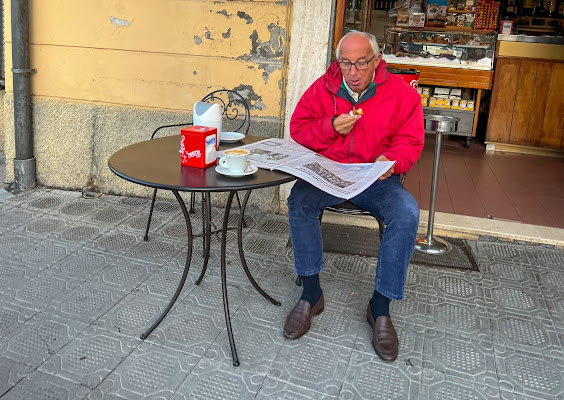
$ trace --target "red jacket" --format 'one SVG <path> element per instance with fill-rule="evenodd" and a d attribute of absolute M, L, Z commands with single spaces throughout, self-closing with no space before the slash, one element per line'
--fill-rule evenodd
<path fill-rule="evenodd" d="M 290 134 L 295 141 L 328 158 L 343 163 L 372 163 L 380 155 L 396 161 L 395 172 L 399 174 L 407 172 L 419 158 L 424 142 L 424 120 L 420 97 L 416 91 L 399 78 L 388 72 L 386 62 L 381 60 L 376 70 L 374 84 L 357 104 L 341 86 L 343 77 L 337 62 L 333 63 L 324 75 L 315 81 L 305 92 L 297 105 L 290 122 Z M 357 121 L 349 134 L 341 135 L 333 128 L 332 117 L 347 113 L 352 110 L 353 105 L 363 111 L 362 117 Z"/>

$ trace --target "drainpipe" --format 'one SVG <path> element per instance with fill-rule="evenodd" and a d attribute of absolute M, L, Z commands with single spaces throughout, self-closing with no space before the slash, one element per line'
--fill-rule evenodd
<path fill-rule="evenodd" d="M 331 9 L 329 29 L 328 50 L 327 55 L 326 68 L 330 68 L 329 67 L 332 63 L 332 49 L 334 38 L 335 22 L 336 6 L 337 0 L 332 0 Z"/>
<path fill-rule="evenodd" d="M 31 110 L 31 93 L 30 76 L 35 70 L 30 69 L 29 44 L 29 19 L 28 0 L 12 0 L 11 5 L 12 47 L 14 114 L 15 140 L 14 179 L 14 190 L 21 190 L 30 189 L 36 187 L 36 160 L 33 154 L 33 144 Z"/>

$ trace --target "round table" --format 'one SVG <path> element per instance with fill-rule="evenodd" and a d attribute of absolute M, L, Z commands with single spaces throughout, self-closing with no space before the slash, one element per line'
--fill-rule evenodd
<path fill-rule="evenodd" d="M 228 229 L 236 229 L 239 254 L 243 268 L 249 280 L 258 292 L 276 306 L 281 304 L 263 291 L 250 273 L 244 255 L 242 243 L 242 233 L 245 208 L 252 190 L 275 186 L 295 180 L 295 177 L 283 172 L 260 169 L 254 174 L 241 177 L 230 177 L 222 175 L 215 171 L 215 164 L 204 169 L 180 165 L 180 135 L 143 141 L 126 147 L 114 153 L 108 161 L 109 168 L 118 176 L 128 181 L 153 188 L 172 191 L 181 208 L 186 223 L 188 239 L 188 251 L 184 271 L 175 293 L 163 312 L 141 336 L 143 340 L 156 328 L 169 312 L 180 294 L 188 274 L 191 261 L 194 237 L 204 236 L 204 263 L 201 274 L 195 284 L 199 284 L 204 277 L 209 259 L 211 236 L 211 211 L 210 192 L 228 192 L 221 232 L 221 277 L 224 311 L 233 360 L 233 365 L 238 366 L 239 364 L 232 331 L 228 303 L 226 283 L 226 237 Z M 205 210 L 202 210 L 204 233 L 197 235 L 193 234 L 189 213 L 179 193 L 180 191 L 199 192 L 203 193 Z M 238 191 L 246 191 L 242 204 L 236 228 L 228 226 L 228 219 L 233 198 Z M 266 138 L 247 135 L 241 142 L 219 145 L 221 150 L 255 142 Z"/>

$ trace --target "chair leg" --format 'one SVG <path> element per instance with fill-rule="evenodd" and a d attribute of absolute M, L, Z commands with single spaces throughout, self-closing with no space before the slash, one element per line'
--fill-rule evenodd
<path fill-rule="evenodd" d="M 189 213 L 193 214 L 195 211 L 194 205 L 195 203 L 195 192 L 191 192 L 190 202 L 190 206 Z"/>
<path fill-rule="evenodd" d="M 155 201 L 157 192 L 157 189 L 154 189 L 154 190 L 151 203 L 150 210 L 147 223 L 146 231 L 144 237 L 144 241 L 148 241 L 148 235 L 151 221 L 154 208 Z"/>
<path fill-rule="evenodd" d="M 379 237 L 381 243 L 383 235 L 385 227 L 385 226 L 382 220 L 378 218 L 377 217 L 377 221 L 379 226 Z"/>

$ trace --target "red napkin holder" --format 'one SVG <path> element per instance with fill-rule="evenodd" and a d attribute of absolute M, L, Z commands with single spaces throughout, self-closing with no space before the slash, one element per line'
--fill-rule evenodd
<path fill-rule="evenodd" d="M 181 130 L 180 157 L 182 165 L 203 168 L 216 163 L 217 157 L 217 128 L 201 126 L 189 126 Z"/>

